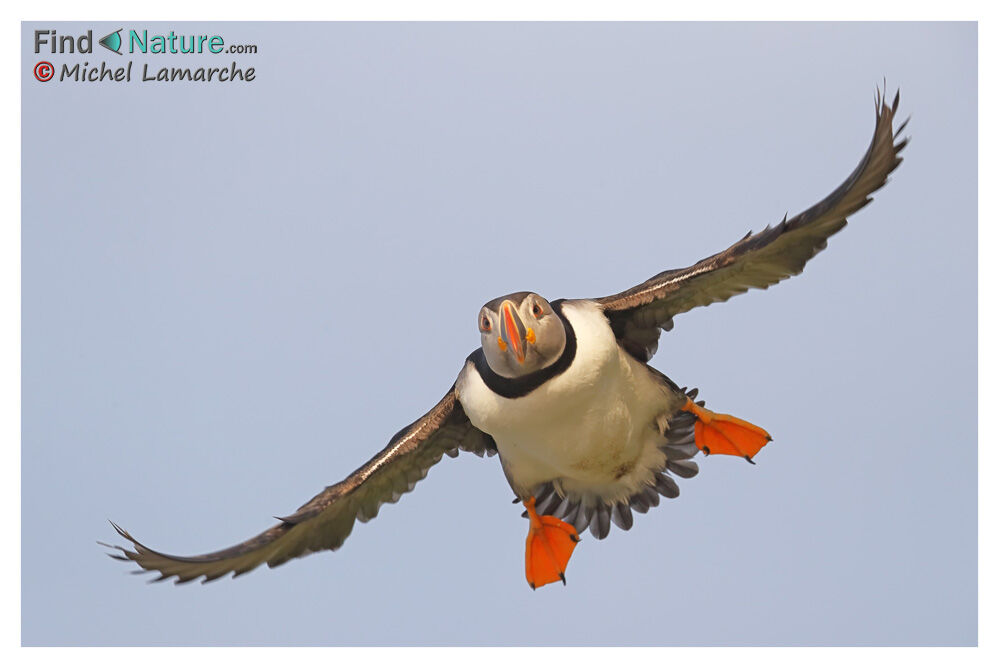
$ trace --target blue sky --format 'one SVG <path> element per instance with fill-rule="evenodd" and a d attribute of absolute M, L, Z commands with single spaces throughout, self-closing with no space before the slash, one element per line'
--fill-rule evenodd
<path fill-rule="evenodd" d="M 242 63 L 256 68 L 255 81 L 229 85 L 40 83 L 23 67 L 22 370 L 22 640 L 23 644 L 596 645 L 964 645 L 977 643 L 977 208 L 977 34 L 975 24 L 143 24 L 138 29 L 223 35 L 228 43 L 258 44 L 257 55 L 133 57 L 153 67 Z M 179 554 L 201 553 L 245 539 L 354 469 L 444 394 L 477 341 L 478 306 L 498 295 L 529 288 L 551 298 L 598 296 L 622 290 L 664 269 L 685 266 L 823 198 L 854 168 L 873 131 L 873 89 L 884 78 L 899 88 L 913 141 L 891 182 L 798 278 L 678 317 L 651 363 L 682 385 L 697 386 L 710 407 L 752 420 L 775 436 L 753 467 L 734 459 L 710 458 L 675 498 L 602 541 L 583 540 L 568 569 L 568 586 L 531 591 L 522 578 L 525 528 L 497 461 L 465 456 L 442 462 L 415 491 L 355 530 L 342 549 L 205 586 L 145 585 L 93 542 L 115 538 L 107 519 L 120 523 L 149 545 Z M 106 34 L 121 24 L 22 25 L 23 63 L 34 63 L 33 29 Z M 95 45 L 94 61 L 127 62 Z"/>

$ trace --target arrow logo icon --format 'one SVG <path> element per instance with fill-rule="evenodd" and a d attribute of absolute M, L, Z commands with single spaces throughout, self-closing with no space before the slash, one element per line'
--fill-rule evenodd
<path fill-rule="evenodd" d="M 122 55 L 120 50 L 121 46 L 121 36 L 120 34 L 123 29 L 118 29 L 118 30 L 107 35 L 99 40 L 99 44 L 119 55 Z"/>

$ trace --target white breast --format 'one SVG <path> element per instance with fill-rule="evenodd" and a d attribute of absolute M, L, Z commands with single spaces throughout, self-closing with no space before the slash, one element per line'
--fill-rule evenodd
<path fill-rule="evenodd" d="M 494 437 L 510 483 L 518 494 L 527 495 L 537 484 L 554 480 L 566 494 L 595 493 L 603 498 L 625 498 L 651 478 L 652 471 L 661 469 L 665 458 L 656 446 L 662 442 L 654 421 L 658 415 L 675 410 L 675 399 L 665 392 L 643 365 L 621 350 L 605 317 L 596 304 L 586 301 L 564 301 L 563 312 L 575 331 L 578 352 L 568 369 L 525 396 L 508 400 L 489 389 L 469 362 L 457 382 L 458 397 L 473 425 Z"/>

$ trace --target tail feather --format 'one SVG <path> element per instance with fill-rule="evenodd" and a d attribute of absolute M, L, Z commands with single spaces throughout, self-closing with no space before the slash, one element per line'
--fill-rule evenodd
<path fill-rule="evenodd" d="M 663 434 L 664 442 L 659 448 L 666 456 L 665 465 L 648 484 L 624 501 L 609 503 L 591 495 L 579 496 L 570 495 L 564 496 L 560 488 L 552 481 L 541 484 L 534 491 L 537 513 L 545 515 L 553 515 L 571 524 L 580 534 L 588 528 L 594 537 L 602 539 L 608 535 L 612 523 L 624 530 L 630 529 L 635 521 L 632 511 L 644 514 L 650 509 L 659 505 L 660 496 L 667 498 L 676 498 L 679 494 L 679 487 L 670 472 L 684 478 L 694 477 L 699 470 L 696 462 L 690 461 L 699 451 L 694 441 L 694 426 L 696 419 L 692 414 L 679 410 L 664 421 L 668 426 Z M 684 387 L 683 392 L 693 401 L 697 395 L 697 388 L 688 391 Z"/>

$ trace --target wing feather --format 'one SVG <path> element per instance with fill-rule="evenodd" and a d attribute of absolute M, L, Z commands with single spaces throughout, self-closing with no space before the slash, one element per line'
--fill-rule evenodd
<path fill-rule="evenodd" d="M 764 289 L 802 271 L 805 263 L 826 246 L 827 239 L 845 226 L 847 217 L 871 201 L 871 194 L 885 185 L 888 175 L 903 161 L 899 154 L 909 140 L 894 141 L 908 121 L 894 131 L 893 123 L 899 102 L 899 94 L 889 106 L 878 91 L 876 99 L 876 126 L 869 148 L 856 168 L 844 182 L 825 199 L 794 217 L 754 234 L 750 233 L 727 249 L 686 268 L 665 271 L 626 291 L 596 300 L 604 309 L 621 344 L 641 361 L 648 361 L 656 351 L 660 329 L 671 329 L 673 316 L 697 307 L 725 300 L 754 288 Z"/>
<path fill-rule="evenodd" d="M 264 563 L 274 567 L 312 552 L 338 549 L 350 533 L 356 520 L 366 521 L 375 517 L 382 503 L 393 503 L 416 485 L 441 458 L 445 452 L 460 449 L 482 455 L 496 453 L 495 444 L 490 436 L 472 426 L 457 400 L 453 387 L 433 409 L 416 421 L 398 432 L 384 449 L 342 481 L 328 487 L 279 523 L 256 536 L 229 548 L 197 556 L 175 556 L 152 550 L 135 539 L 127 531 L 112 523 L 119 535 L 132 544 L 131 548 L 103 544 L 121 553 L 109 555 L 117 559 L 136 562 L 144 571 L 157 571 L 161 574 L 154 581 L 177 577 L 177 584 L 201 578 L 207 583 L 231 572 L 234 576 L 246 573 Z"/>

